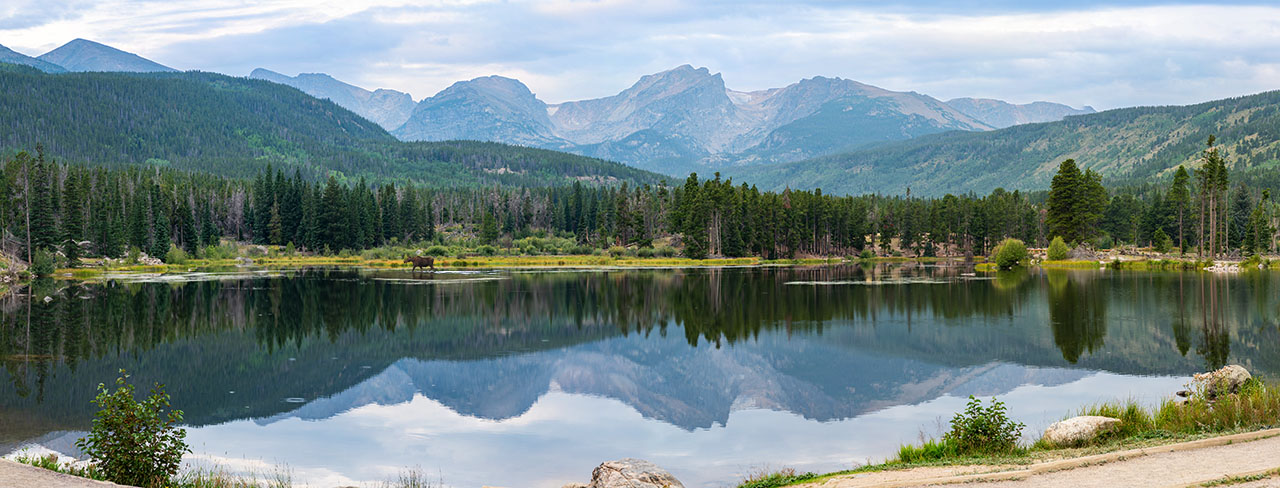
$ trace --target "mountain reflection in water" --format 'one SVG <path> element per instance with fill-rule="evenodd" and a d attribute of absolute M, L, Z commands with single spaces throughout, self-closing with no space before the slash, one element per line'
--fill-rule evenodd
<path fill-rule="evenodd" d="M 244 458 L 286 462 L 317 486 L 387 478 L 400 466 L 420 466 L 455 486 L 555 486 L 587 477 L 595 464 L 612 457 L 644 457 L 667 467 L 692 486 L 731 484 L 736 476 L 763 463 L 832 470 L 886 456 L 898 444 L 935 432 L 968 395 L 1000 395 L 1034 430 L 1088 402 L 1129 395 L 1154 401 L 1194 372 L 1236 361 L 1265 376 L 1278 370 L 1275 273 L 1250 273 L 1234 276 L 1171 273 L 1027 272 L 968 277 L 962 267 L 905 266 L 558 272 L 437 273 L 415 281 L 408 272 L 309 270 L 272 277 L 214 276 L 192 282 L 86 284 L 7 298 L 0 326 L 0 352 L 8 378 L 0 388 L 0 454 L 34 442 L 57 450 L 90 424 L 94 387 L 126 367 L 140 385 L 162 380 L 190 423 L 198 460 L 239 466 Z M 381 453 L 386 459 L 359 460 L 352 452 Z M 499 454 L 509 465 L 475 464 Z"/>

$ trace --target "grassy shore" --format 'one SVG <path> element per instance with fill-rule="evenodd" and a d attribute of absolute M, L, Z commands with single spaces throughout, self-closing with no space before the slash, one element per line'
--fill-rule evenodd
<path fill-rule="evenodd" d="M 255 473 L 246 475 L 234 474 L 223 468 L 198 468 L 188 469 L 178 474 L 166 487 L 171 488 L 292 488 L 295 484 L 291 470 L 286 466 L 278 466 L 268 473 Z M 16 456 L 13 461 L 57 472 L 100 481 L 107 481 L 106 477 L 92 466 L 63 461 L 55 453 L 42 456 Z M 442 480 L 431 478 L 418 468 L 402 469 L 395 478 L 378 483 L 361 485 L 380 488 L 437 488 L 443 486 Z"/>
<path fill-rule="evenodd" d="M 865 465 L 853 469 L 824 474 L 806 473 L 798 474 L 791 470 L 757 474 L 742 482 L 737 488 L 771 488 L 821 481 L 829 478 L 871 472 L 942 466 L 977 466 L 1006 467 L 1177 443 L 1273 428 L 1280 424 L 1280 384 L 1269 384 L 1253 379 L 1246 383 L 1237 394 L 1223 395 L 1212 399 L 1202 390 L 1194 392 L 1187 403 L 1166 400 L 1154 407 L 1145 407 L 1133 401 L 1116 401 L 1082 408 L 1077 415 L 1094 415 L 1121 419 L 1119 428 L 1082 444 L 1066 446 L 1051 445 L 1042 438 L 1028 445 L 1019 445 L 1005 452 L 968 453 L 960 451 L 945 438 L 928 440 L 920 445 L 903 445 L 894 457 L 882 463 Z"/>
<path fill-rule="evenodd" d="M 780 266 L 841 264 L 850 262 L 842 258 L 816 258 L 769 260 L 753 257 L 746 258 L 694 259 L 675 257 L 642 257 L 598 255 L 546 255 L 542 256 L 487 256 L 441 257 L 435 260 L 435 269 L 446 270 L 519 268 L 570 268 L 585 269 L 618 267 L 625 268 L 677 268 L 732 267 L 772 265 Z M 340 267 L 386 269 L 408 269 L 413 265 L 400 259 L 368 258 L 357 256 L 299 256 L 269 256 L 252 258 L 252 264 L 236 259 L 192 259 L 179 263 L 154 265 L 138 264 L 104 263 L 100 260 L 85 260 L 83 267 L 58 269 L 52 277 L 63 280 L 90 280 L 99 278 L 108 273 L 180 273 L 204 271 L 226 271 L 240 269 L 245 266 L 272 269 L 292 269 L 310 267 Z"/>

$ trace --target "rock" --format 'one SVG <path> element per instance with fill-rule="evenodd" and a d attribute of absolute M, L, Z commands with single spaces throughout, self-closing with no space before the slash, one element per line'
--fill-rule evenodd
<path fill-rule="evenodd" d="M 1216 371 L 1194 375 L 1195 390 L 1204 393 L 1206 398 L 1211 399 L 1223 394 L 1237 394 L 1239 390 L 1252 376 L 1245 368 L 1239 365 L 1228 365 Z"/>
<path fill-rule="evenodd" d="M 1121 425 L 1121 420 L 1109 417 L 1095 416 L 1079 416 L 1054 423 L 1046 429 L 1043 438 L 1047 443 L 1056 446 L 1073 446 L 1091 440 L 1104 433 L 1117 429 Z"/>
<path fill-rule="evenodd" d="M 630 458 L 620 460 L 604 462 L 593 470 L 591 483 L 586 488 L 683 488 L 682 484 L 673 476 L 665 470 L 647 461 Z"/>
<path fill-rule="evenodd" d="M 1088 260 L 1090 261 L 1099 259 L 1098 254 L 1083 246 L 1077 246 L 1077 247 L 1068 252 L 1068 260 Z"/>
<path fill-rule="evenodd" d="M 583 483 L 570 483 L 562 486 L 562 488 L 588 488 L 588 485 Z"/>

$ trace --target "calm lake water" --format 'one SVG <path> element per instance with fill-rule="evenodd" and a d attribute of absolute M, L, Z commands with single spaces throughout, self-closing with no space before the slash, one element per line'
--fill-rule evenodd
<path fill-rule="evenodd" d="M 73 286 L 5 299 L 0 327 L 0 456 L 26 448 L 76 454 L 72 444 L 91 424 L 94 388 L 125 367 L 139 384 L 162 381 L 188 420 L 193 462 L 260 474 L 286 464 L 297 481 L 321 487 L 388 480 L 404 467 L 417 467 L 450 486 L 554 487 L 589 479 L 592 468 L 604 460 L 638 456 L 667 468 L 689 487 L 733 486 L 748 471 L 788 466 L 813 471 L 838 470 L 891 455 L 899 444 L 939 433 L 969 395 L 1001 398 L 1032 435 L 1082 405 L 1125 396 L 1152 403 L 1178 389 L 1192 373 L 1236 362 L 1269 377 L 1280 371 L 1280 273 L 1232 275 L 1063 271 L 968 276 L 964 267 L 908 266 L 558 272 L 439 272 L 307 270 L 281 273 L 208 275 L 191 282 L 119 282 Z"/>

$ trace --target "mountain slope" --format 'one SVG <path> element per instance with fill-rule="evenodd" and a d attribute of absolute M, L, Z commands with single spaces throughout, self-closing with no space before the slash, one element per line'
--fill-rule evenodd
<path fill-rule="evenodd" d="M 405 123 L 393 132 L 402 139 L 430 141 L 461 140 L 495 141 L 526 146 L 557 148 L 568 144 L 555 134 L 547 114 L 547 106 L 522 83 L 517 80 L 496 76 L 489 76 L 456 83 L 432 97 L 422 100 Z"/>
<path fill-rule="evenodd" d="M 177 70 L 124 51 L 92 41 L 77 38 L 53 50 L 38 57 L 38 59 L 55 64 L 73 72 L 99 71 L 104 72 L 173 72 Z"/>
<path fill-rule="evenodd" d="M 294 87 L 316 98 L 325 98 L 374 122 L 388 130 L 398 128 L 408 119 L 416 104 L 409 94 L 393 90 L 379 89 L 372 92 L 356 86 L 345 83 L 322 73 L 304 73 L 292 77 L 261 68 L 251 71 L 250 78 L 266 80 Z"/>
<path fill-rule="evenodd" d="M 33 67 L 47 73 L 62 73 L 68 70 L 55 64 L 22 54 L 12 50 L 4 46 L 0 46 L 0 63 L 6 63 L 24 65 Z"/>
<path fill-rule="evenodd" d="M 153 164 L 231 176 L 250 176 L 269 164 L 299 170 L 309 177 L 324 178 L 333 173 L 343 178 L 409 179 L 433 186 L 463 186 L 485 184 L 539 185 L 565 184 L 579 179 L 600 180 L 618 179 L 644 183 L 658 182 L 660 176 L 613 163 L 569 154 L 490 143 L 403 143 L 375 124 L 327 100 L 318 100 L 293 88 L 270 82 L 198 72 L 176 73 L 74 73 L 51 75 L 17 65 L 2 65 L 13 68 L 0 71 L 0 150 L 29 150 L 42 143 L 48 155 L 60 159 L 107 165 Z"/>
<path fill-rule="evenodd" d="M 1082 167 L 1097 170 L 1112 183 L 1138 183 L 1160 179 L 1162 185 L 1178 165 L 1196 166 L 1208 135 L 1216 135 L 1236 181 L 1243 179 L 1263 180 L 1273 186 L 1280 181 L 1275 168 L 1280 165 L 1280 91 L 1185 106 L 1128 108 L 1066 118 L 1062 121 L 1016 126 L 989 132 L 947 132 L 831 156 L 773 166 L 744 168 L 732 173 L 769 189 L 821 187 L 826 193 L 902 193 L 909 187 L 914 195 L 925 196 L 969 192 L 985 193 L 997 187 L 1028 190 L 1046 188 L 1060 161 L 1073 157 Z"/>
<path fill-rule="evenodd" d="M 1016 105 L 1001 100 L 970 98 L 958 98 L 947 101 L 946 104 L 965 114 L 982 121 L 986 124 L 996 128 L 1004 128 L 1019 124 L 1048 122 L 1060 120 L 1067 116 L 1095 113 L 1094 109 L 1088 106 L 1078 109 L 1061 104 L 1039 101 L 1027 104 Z"/>

